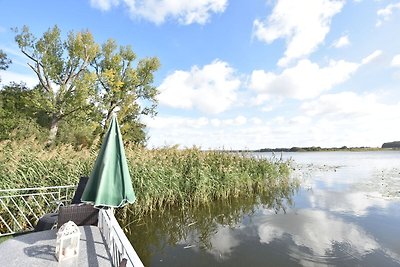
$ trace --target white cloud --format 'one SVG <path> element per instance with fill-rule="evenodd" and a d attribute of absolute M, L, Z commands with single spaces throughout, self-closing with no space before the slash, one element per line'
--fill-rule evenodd
<path fill-rule="evenodd" d="M 386 21 L 390 20 L 391 16 L 392 18 L 393 13 L 396 9 L 400 10 L 400 2 L 396 3 L 387 5 L 386 7 L 377 11 L 378 19 L 376 25 L 376 26 L 380 26 Z"/>
<path fill-rule="evenodd" d="M 370 253 L 374 250 L 381 249 L 386 253 L 398 259 L 398 255 L 382 247 L 376 242 L 374 237 L 370 235 L 360 227 L 356 225 L 335 217 L 323 211 L 317 210 L 299 210 L 295 213 L 281 214 L 272 216 L 268 216 L 265 222 L 258 227 L 258 232 L 261 243 L 269 243 L 276 239 L 280 239 L 288 235 L 296 245 L 300 247 L 305 247 L 309 249 L 313 255 L 312 259 L 319 259 L 322 261 L 317 263 L 324 263 L 323 258 L 329 256 L 331 252 L 335 249 L 335 244 L 352 244 L 346 247 L 347 251 L 350 255 L 362 257 Z M 308 262 L 307 257 L 302 256 L 303 266 L 317 266 L 315 262 Z M 295 257 L 299 255 L 291 255 Z"/>
<path fill-rule="evenodd" d="M 357 216 L 365 216 L 369 214 L 369 209 L 373 207 L 386 208 L 390 203 L 382 198 L 374 197 L 363 192 L 347 192 L 344 194 L 341 192 L 330 191 L 315 189 L 313 189 L 313 198 L 311 202 L 313 208 L 321 208 L 329 210 L 334 212 L 347 213 L 351 213 Z"/>
<path fill-rule="evenodd" d="M 188 118 L 180 117 L 166 117 L 158 116 L 154 118 L 150 118 L 146 117 L 145 122 L 149 128 L 158 129 L 174 129 L 182 127 L 194 128 L 198 128 L 209 125 L 210 120 L 204 117 L 201 117 L 197 119 Z"/>
<path fill-rule="evenodd" d="M 199 146 L 205 149 L 212 148 L 245 148 L 254 145 L 248 140 L 252 139 L 255 145 L 263 142 L 264 138 L 260 133 L 268 134 L 268 126 L 262 125 L 262 120 L 257 118 L 256 120 L 247 118 L 241 115 L 235 117 L 222 119 L 220 118 L 196 118 L 173 116 L 158 116 L 154 118 L 145 118 L 144 123 L 149 127 L 149 134 L 150 138 L 149 143 L 150 147 L 158 147 L 168 145 L 174 145 L 178 144 L 184 147 L 191 147 L 194 145 Z M 259 128 L 255 133 L 253 127 Z"/>
<path fill-rule="evenodd" d="M 396 118 L 400 118 L 400 103 L 396 105 L 388 105 L 379 103 L 375 94 L 359 95 L 353 92 L 341 92 L 341 93 L 322 95 L 317 99 L 310 102 L 306 102 L 302 104 L 301 109 L 309 116 L 335 116 L 333 117 L 344 116 L 348 118 L 351 116 L 382 116 L 382 119 L 390 118 L 394 120 L 393 115 Z"/>
<path fill-rule="evenodd" d="M 230 226 L 224 226 L 218 224 L 215 230 L 211 236 L 210 235 L 209 244 L 211 246 L 207 246 L 206 251 L 212 255 L 219 260 L 224 259 L 228 259 L 235 248 L 240 244 L 240 240 L 235 237 L 235 232 L 238 229 L 234 229 Z M 191 232 L 178 242 L 178 244 L 183 245 L 187 248 L 199 252 L 203 242 L 201 236 L 201 232 L 196 230 Z M 240 228 L 239 224 L 236 226 Z"/>
<path fill-rule="evenodd" d="M 251 117 L 251 121 L 250 119 L 251 123 L 253 123 L 255 125 L 261 125 L 263 123 L 262 119 L 261 119 L 257 117 L 253 117 L 252 119 Z"/>
<path fill-rule="evenodd" d="M 306 59 L 301 60 L 293 67 L 285 69 L 281 74 L 276 74 L 271 72 L 267 72 L 263 70 L 254 70 L 251 75 L 249 87 L 262 95 L 276 95 L 298 99 L 307 99 L 315 97 L 321 94 L 322 92 L 330 90 L 333 86 L 337 85 L 349 79 L 352 74 L 359 68 L 360 64 L 342 60 L 338 61 L 331 61 L 328 66 L 322 67 Z"/>
<path fill-rule="evenodd" d="M 232 119 L 221 119 L 215 118 L 210 120 L 212 126 L 217 127 L 219 127 L 224 126 L 222 127 L 231 126 L 241 126 L 246 124 L 247 122 L 247 118 L 241 115 L 238 116 Z"/>
<path fill-rule="evenodd" d="M 378 95 L 374 94 L 369 94 L 359 95 L 353 92 L 340 92 L 342 93 L 323 95 L 316 100 L 301 104 L 301 110 L 305 115 L 313 118 L 313 130 L 314 142 L 328 146 L 348 145 L 355 146 L 380 146 L 388 140 L 397 140 L 398 138 L 395 133 L 400 132 L 400 125 L 392 122 L 400 121 L 400 102 L 395 104 L 386 104 L 379 101 Z"/>
<path fill-rule="evenodd" d="M 91 6 L 99 9 L 103 11 L 107 11 L 111 9 L 113 6 L 117 6 L 119 4 L 119 0 L 90 0 L 90 2 Z"/>
<path fill-rule="evenodd" d="M 234 69 L 230 67 L 228 63 L 216 60 L 210 64 L 206 65 L 202 68 L 196 66 L 192 67 L 190 71 L 185 71 L 179 70 L 174 72 L 166 77 L 158 88 L 161 92 L 158 98 L 161 104 L 174 108 L 189 109 L 195 108 L 205 113 L 212 114 L 220 113 L 229 109 L 237 99 L 237 91 L 241 83 L 239 78 L 235 76 Z"/>
<path fill-rule="evenodd" d="M 242 149 L 258 149 L 268 147 L 317 146 L 331 147 L 350 146 L 380 146 L 385 142 L 397 140 L 400 129 L 400 124 L 393 123 L 400 120 L 400 103 L 385 103 L 381 98 L 381 94 L 357 94 L 353 92 L 343 92 L 339 93 L 322 95 L 316 99 L 302 103 L 298 109 L 290 111 L 278 107 L 276 112 L 259 114 L 254 113 L 248 117 L 240 115 L 229 118 L 217 116 L 211 117 L 202 117 L 158 116 L 145 122 L 149 127 L 150 147 L 179 144 L 185 147 L 199 146 L 205 149 L 211 148 Z"/>
<path fill-rule="evenodd" d="M 276 40 L 281 38 L 285 38 L 287 43 L 287 47 L 283 58 L 280 59 L 278 63 L 281 66 L 285 66 L 293 60 L 307 56 L 316 50 L 319 45 L 324 41 L 325 37 L 330 30 L 331 21 L 333 16 L 340 12 L 345 2 L 341 0 L 312 0 L 306 1 L 278 0 L 270 16 L 264 21 L 256 19 L 253 24 L 253 31 L 256 38 L 267 43 L 271 43 Z"/>
<path fill-rule="evenodd" d="M 18 83 L 22 82 L 26 84 L 27 86 L 31 88 L 37 85 L 39 82 L 36 76 L 34 75 L 18 73 L 10 71 L 0 71 L 0 74 L 1 84 L 6 85 L 7 85 L 11 82 L 15 82 Z"/>
<path fill-rule="evenodd" d="M 247 118 L 241 115 L 231 119 L 225 119 L 211 118 L 201 117 L 196 119 L 185 117 L 173 116 L 169 117 L 165 116 L 158 116 L 154 118 L 150 118 L 146 117 L 145 122 L 148 127 L 155 129 L 164 129 L 168 128 L 170 129 L 174 129 L 182 127 L 195 129 L 211 125 L 217 128 L 221 126 L 244 126 L 247 122 Z"/>
<path fill-rule="evenodd" d="M 310 102 L 306 102 L 302 104 L 301 108 L 307 115 L 311 116 L 324 115 L 324 116 L 331 115 L 348 115 L 369 114 L 375 112 L 375 109 L 383 108 L 376 101 L 375 95 L 371 94 L 370 95 L 360 96 L 353 92 L 340 92 L 342 93 L 322 95 L 316 100 Z"/>
<path fill-rule="evenodd" d="M 157 24 L 162 24 L 168 18 L 177 19 L 179 23 L 184 24 L 193 24 L 191 23 L 205 24 L 209 19 L 212 13 L 223 13 L 227 7 L 228 1 L 226 0 L 195 0 L 187 1 L 165 0 L 90 0 L 91 5 L 96 8 L 106 11 L 117 5 L 124 3 L 133 17 L 140 17 Z"/>
<path fill-rule="evenodd" d="M 379 58 L 384 53 L 380 50 L 377 50 L 372 53 L 361 60 L 361 63 L 351 62 L 340 60 L 339 61 L 331 60 L 327 66 L 323 67 L 307 59 L 299 60 L 296 65 L 285 69 L 279 74 L 262 70 L 255 70 L 251 73 L 248 87 L 256 91 L 257 95 L 252 102 L 256 105 L 260 105 L 269 100 L 271 100 L 271 96 L 286 97 L 303 100 L 313 98 L 318 96 L 324 92 L 331 90 L 335 86 L 340 84 L 346 81 L 363 65 L 369 64 Z M 266 111 L 270 110 L 267 106 Z"/>
<path fill-rule="evenodd" d="M 362 59 L 362 64 L 367 64 L 375 60 L 381 56 L 383 52 L 381 50 L 377 50 L 375 51 L 366 57 Z"/>
<path fill-rule="evenodd" d="M 345 36 L 342 36 L 337 40 L 333 43 L 333 46 L 336 48 L 340 48 L 345 47 L 350 45 L 350 43 L 348 35 L 343 35 Z"/>
<path fill-rule="evenodd" d="M 180 117 L 158 116 L 154 118 L 148 118 L 143 122 L 148 125 L 150 138 L 149 143 L 149 147 L 155 147 L 178 144 L 184 147 L 199 146 L 205 149 L 211 148 L 222 149 L 220 148 L 231 149 L 257 149 L 265 147 L 284 147 L 288 146 L 288 137 L 293 140 L 293 136 L 298 136 L 298 142 L 304 142 L 304 136 L 307 136 L 307 132 L 311 127 L 310 120 L 299 116 L 292 119 L 286 119 L 282 117 L 274 119 L 268 119 L 256 117 L 247 118 L 241 115 L 236 117 L 223 119 L 217 118 L 200 118 Z M 199 123 L 206 120 L 209 123 Z"/>
<path fill-rule="evenodd" d="M 233 232 L 234 231 L 227 226 L 218 226 L 218 229 L 216 233 L 212 236 L 210 241 L 211 245 L 211 248 L 207 251 L 212 254 L 219 259 L 221 258 L 224 259 L 230 258 L 229 257 L 235 247 L 237 247 L 240 243 L 238 239 L 234 237 Z"/>
<path fill-rule="evenodd" d="M 270 96 L 266 94 L 259 94 L 254 98 L 252 100 L 252 104 L 255 105 L 260 105 L 264 103 L 266 101 L 270 99 Z M 255 77 L 255 79 L 258 79 L 258 77 Z M 262 79 L 262 77 L 259 77 L 259 79 Z"/>
<path fill-rule="evenodd" d="M 391 62 L 391 66 L 396 67 L 400 67 L 400 54 L 396 55 L 395 55 L 392 60 Z"/>
<path fill-rule="evenodd" d="M 209 241 L 209 246 L 206 247 L 205 250 L 207 252 L 214 256 L 218 260 L 224 260 L 229 259 L 234 249 L 240 244 L 240 239 L 236 238 L 236 233 L 238 229 L 245 228 L 241 225 L 236 225 L 236 229 L 232 229 L 232 226 L 221 225 L 219 223 L 210 238 Z M 205 242 L 201 241 L 202 237 L 201 231 L 195 231 L 190 233 L 183 239 L 178 242 L 179 244 L 184 245 L 188 245 L 193 250 L 199 252 L 204 249 L 205 248 L 200 249 L 203 246 L 193 245 L 194 244 L 201 244 Z"/>

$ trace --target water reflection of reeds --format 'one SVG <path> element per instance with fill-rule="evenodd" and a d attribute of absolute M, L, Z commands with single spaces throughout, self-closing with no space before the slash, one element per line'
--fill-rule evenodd
<path fill-rule="evenodd" d="M 266 209 L 272 209 L 275 213 L 284 212 L 289 207 L 293 205 L 292 198 L 298 188 L 297 182 L 282 179 L 282 180 L 269 189 L 252 195 L 243 195 L 239 197 L 230 197 L 210 203 L 200 205 L 196 207 L 190 207 L 183 209 L 179 207 L 171 207 L 160 210 L 153 211 L 145 215 L 132 213 L 128 215 L 121 224 L 145 265 L 149 267 L 153 253 L 157 252 L 161 252 L 168 246 L 182 245 L 182 240 L 191 239 L 193 243 L 186 247 L 194 246 L 203 249 L 212 250 L 212 238 L 222 226 L 227 227 L 235 227 L 242 221 L 244 217 L 252 214 L 258 210 L 261 206 Z"/>

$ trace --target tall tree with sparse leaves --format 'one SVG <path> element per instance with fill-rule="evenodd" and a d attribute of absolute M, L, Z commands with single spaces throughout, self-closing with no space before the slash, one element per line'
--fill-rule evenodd
<path fill-rule="evenodd" d="M 144 125 L 139 120 L 141 115 L 155 116 L 156 112 L 158 89 L 152 85 L 154 78 L 154 72 L 159 68 L 160 64 L 158 58 L 147 58 L 140 60 L 135 67 L 134 64 L 137 57 L 130 46 L 118 46 L 114 40 L 110 39 L 102 46 L 101 52 L 95 59 L 92 64 L 96 72 L 101 106 L 104 113 L 104 126 L 114 111 L 118 110 L 118 118 L 121 126 L 121 130 L 124 135 L 124 139 L 138 143 L 145 143 Z"/>
<path fill-rule="evenodd" d="M 59 28 L 55 26 L 47 31 L 38 39 L 30 32 L 28 27 L 24 26 L 20 32 L 17 28 L 15 40 L 18 44 L 21 51 L 30 61 L 28 64 L 38 78 L 42 91 L 43 97 L 41 102 L 42 108 L 48 112 L 50 119 L 48 142 L 49 144 L 53 143 L 58 131 L 59 122 L 68 116 L 86 108 L 91 105 L 95 92 L 94 87 L 96 76 L 88 70 L 90 65 L 99 52 L 99 46 L 94 40 L 92 35 L 89 31 L 73 32 L 69 33 L 66 40 L 62 40 Z"/>

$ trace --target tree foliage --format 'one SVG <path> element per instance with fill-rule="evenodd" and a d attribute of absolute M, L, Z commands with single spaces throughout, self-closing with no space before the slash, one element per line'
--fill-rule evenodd
<path fill-rule="evenodd" d="M 39 37 L 34 36 L 26 25 L 21 30 L 15 29 L 16 33 L 15 39 L 21 51 L 29 60 L 28 65 L 38 78 L 39 84 L 34 88 L 19 87 L 14 85 L 4 89 L 1 93 L 1 99 L 7 99 L 12 95 L 15 103 L 29 107 L 30 111 L 19 115 L 37 124 L 40 129 L 47 129 L 48 137 L 48 144 L 63 142 L 75 144 L 91 145 L 93 141 L 101 135 L 110 116 L 114 112 L 118 111 L 118 117 L 125 140 L 134 143 L 144 144 L 146 139 L 145 126 L 140 120 L 141 115 L 155 116 L 156 112 L 158 90 L 153 84 L 155 71 L 159 68 L 160 64 L 158 58 L 146 58 L 136 61 L 136 55 L 130 46 L 119 46 L 114 40 L 110 39 L 101 45 L 95 42 L 93 36 L 89 31 L 71 32 L 63 39 L 59 28 L 55 26 L 49 29 Z M 1 114 L 13 114 L 13 110 L 9 104 L 2 104 Z M 6 129 L 12 129 L 16 124 L 7 125 Z"/>
<path fill-rule="evenodd" d="M 12 62 L 2 50 L 0 48 L 0 70 L 6 70 Z"/>
<path fill-rule="evenodd" d="M 395 141 L 391 142 L 388 142 L 383 144 L 382 147 L 383 148 L 387 148 L 400 149 L 400 141 Z"/>
<path fill-rule="evenodd" d="M 49 142 L 53 142 L 57 134 L 59 122 L 68 116 L 78 111 L 87 107 L 90 103 L 88 100 L 93 93 L 94 76 L 88 71 L 88 67 L 99 51 L 99 47 L 95 42 L 90 32 L 84 31 L 76 33 L 70 32 L 66 40 L 62 40 L 59 28 L 55 26 L 47 31 L 38 39 L 31 34 L 28 27 L 24 26 L 20 32 L 16 35 L 15 39 L 21 51 L 30 61 L 28 64 L 38 78 L 42 89 L 43 98 L 41 104 L 43 109 L 47 111 L 51 118 L 49 137 Z"/>
<path fill-rule="evenodd" d="M 138 143 L 145 141 L 144 126 L 139 120 L 139 115 L 147 115 L 154 116 L 157 103 L 156 97 L 158 93 L 157 89 L 152 85 L 154 78 L 154 72 L 158 69 L 160 64 L 158 58 L 147 58 L 140 60 L 136 67 L 132 66 L 137 57 L 130 46 L 118 46 L 114 40 L 110 39 L 103 46 L 101 51 L 95 59 L 93 65 L 97 78 L 97 85 L 100 98 L 99 102 L 104 113 L 103 121 L 107 122 L 114 111 L 118 110 L 118 114 L 122 132 L 128 139 Z"/>
<path fill-rule="evenodd" d="M 0 70 L 6 70 L 12 62 L 7 56 L 6 53 L 4 53 L 0 48 Z M 0 83 L 1 81 L 1 76 L 0 78 Z"/>
<path fill-rule="evenodd" d="M 24 139 L 34 135 L 43 141 L 46 131 L 46 118 L 43 113 L 36 109 L 33 104 L 34 102 L 35 92 L 26 87 L 24 84 L 11 83 L 3 88 L 0 92 L 0 140 L 11 139 Z"/>

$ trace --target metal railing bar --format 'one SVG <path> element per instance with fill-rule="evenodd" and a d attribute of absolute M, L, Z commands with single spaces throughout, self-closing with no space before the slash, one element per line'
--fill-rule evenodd
<path fill-rule="evenodd" d="M 0 218 L 3 223 L 7 228 L 9 231 L 10 233 L 11 231 L 10 235 L 11 234 L 15 233 L 6 222 L 0 214 Z M 1 234 L 0 232 L 0 236 L 4 235 L 5 234 Z"/>
<path fill-rule="evenodd" d="M 13 189 L 0 189 L 0 205 L 2 212 L 0 219 L 1 229 L 0 236 L 3 236 L 21 232 L 33 228 L 34 220 L 38 220 L 49 208 L 57 207 L 60 203 L 65 204 L 69 203 L 72 190 L 76 185 L 67 185 L 65 186 L 36 187 Z"/>
<path fill-rule="evenodd" d="M 46 213 L 45 212 L 41 207 L 37 200 L 36 199 L 34 195 L 32 195 L 32 199 L 34 200 L 42 214 Z"/>
<path fill-rule="evenodd" d="M 57 202 L 57 198 L 53 195 L 55 194 L 57 193 L 52 194 L 49 196 L 51 196 L 53 201 L 56 202 Z M 60 198 L 59 197 L 59 199 L 60 199 Z"/>
<path fill-rule="evenodd" d="M 24 218 L 26 222 L 30 225 L 31 228 L 35 228 L 33 226 L 25 215 L 23 211 L 20 209 L 19 205 L 16 204 L 14 200 L 15 199 L 11 199 L 11 200 L 17 208 Z"/>
<path fill-rule="evenodd" d="M 10 195 L 0 196 L 0 199 L 7 198 L 17 197 L 22 196 L 34 196 L 49 195 L 57 193 L 58 192 L 44 192 L 42 193 L 30 193 L 14 195 Z"/>
<path fill-rule="evenodd" d="M 68 198 L 69 189 L 67 187 L 65 194 L 65 199 L 69 199 Z"/>
<path fill-rule="evenodd" d="M 0 189 L 0 193 L 5 192 L 15 192 L 22 191 L 37 190 L 41 190 L 56 189 L 60 189 L 67 188 L 65 189 L 73 188 L 76 186 L 74 185 L 67 185 L 65 186 L 58 186 L 40 187 L 27 188 L 9 189 Z"/>
<path fill-rule="evenodd" d="M 34 211 L 33 211 L 30 205 L 26 202 L 25 198 L 21 196 L 24 202 L 33 215 L 37 220 L 39 219 L 38 216 L 37 217 Z"/>
<path fill-rule="evenodd" d="M 40 195 L 44 201 L 49 207 L 50 205 L 50 204 L 44 196 L 45 195 L 41 194 Z"/>
<path fill-rule="evenodd" d="M 61 189 L 58 189 L 58 193 L 57 191 L 58 195 L 58 200 L 61 200 Z M 68 189 L 66 189 L 66 192 L 68 192 Z"/>
<path fill-rule="evenodd" d="M 3 205 L 16 224 L 17 224 L 20 229 L 23 230 L 22 226 L 20 225 L 18 221 L 8 208 L 5 204 L 1 198 L 0 201 Z"/>

